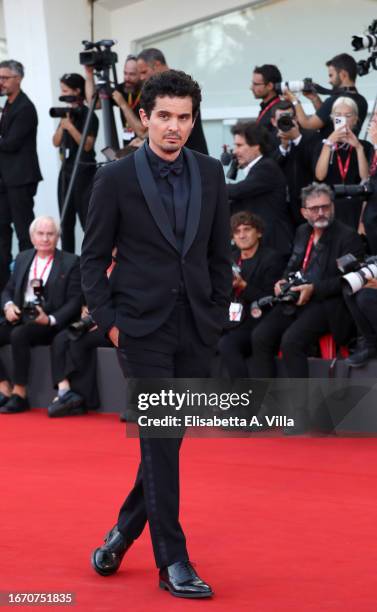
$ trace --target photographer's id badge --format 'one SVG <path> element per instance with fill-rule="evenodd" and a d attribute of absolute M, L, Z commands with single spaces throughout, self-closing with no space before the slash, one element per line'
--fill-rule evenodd
<path fill-rule="evenodd" d="M 240 303 L 235 302 L 231 302 L 229 309 L 229 321 L 234 322 L 240 322 L 242 317 L 243 309 L 243 305 Z"/>

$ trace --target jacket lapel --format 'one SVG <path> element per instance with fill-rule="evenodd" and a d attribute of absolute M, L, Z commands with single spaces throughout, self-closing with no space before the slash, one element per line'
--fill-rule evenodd
<path fill-rule="evenodd" d="M 145 146 L 143 146 L 134 153 L 135 164 L 137 177 L 142 191 L 150 212 L 156 224 L 167 241 L 178 251 L 178 246 L 170 223 L 164 207 L 148 162 Z"/>
<path fill-rule="evenodd" d="M 25 283 L 27 282 L 27 278 L 31 264 L 35 255 L 35 250 L 31 249 L 27 257 L 24 258 L 17 272 L 17 275 L 15 281 L 15 301 L 18 306 L 22 307 L 24 299 Z"/>
<path fill-rule="evenodd" d="M 46 305 L 49 304 L 52 299 L 52 292 L 50 291 L 50 287 L 59 286 L 56 283 L 59 277 L 61 270 L 61 251 L 57 249 L 55 251 L 54 258 L 50 273 L 47 280 L 45 287 L 45 291 Z"/>
<path fill-rule="evenodd" d="M 198 163 L 193 153 L 188 148 L 184 148 L 183 151 L 189 168 L 190 180 L 190 195 L 186 223 L 186 227 L 182 255 L 184 256 L 190 248 L 196 235 L 198 228 L 200 219 L 202 195 L 201 177 Z"/>

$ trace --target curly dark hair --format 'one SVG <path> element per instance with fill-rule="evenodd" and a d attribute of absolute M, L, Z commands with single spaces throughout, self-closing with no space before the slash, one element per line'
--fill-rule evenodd
<path fill-rule="evenodd" d="M 231 129 L 232 135 L 238 135 L 244 137 L 249 146 L 259 145 L 262 155 L 266 155 L 271 151 L 272 147 L 271 139 L 267 129 L 263 126 L 259 124 L 254 120 L 249 121 L 238 121 Z"/>
<path fill-rule="evenodd" d="M 198 113 L 201 100 L 201 91 L 197 82 L 193 80 L 191 76 L 182 71 L 172 70 L 168 70 L 152 75 L 143 85 L 140 103 L 141 106 L 149 118 L 155 106 L 156 98 L 165 96 L 172 97 L 191 97 L 192 101 L 192 109 L 193 119 Z"/>
<path fill-rule="evenodd" d="M 263 234 L 264 230 L 264 225 L 263 221 L 259 216 L 252 213 L 248 211 L 240 211 L 240 212 L 233 214 L 230 219 L 231 237 L 240 225 L 245 225 L 250 226 L 256 229 L 258 233 Z"/>

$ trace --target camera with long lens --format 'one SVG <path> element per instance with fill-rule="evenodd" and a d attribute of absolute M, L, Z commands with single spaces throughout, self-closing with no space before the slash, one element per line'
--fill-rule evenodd
<path fill-rule="evenodd" d="M 369 280 L 377 278 L 377 255 L 367 257 L 362 263 L 356 257 L 351 254 L 346 255 L 341 257 L 336 260 L 337 266 L 343 275 L 342 278 L 343 290 L 348 295 L 354 294 L 364 287 Z"/>
<path fill-rule="evenodd" d="M 27 322 L 34 321 L 39 315 L 38 306 L 43 308 L 45 303 L 44 294 L 43 279 L 32 279 L 30 284 L 33 290 L 34 296 L 32 300 L 25 301 L 22 308 L 22 322 L 26 323 Z"/>
<path fill-rule="evenodd" d="M 281 82 L 274 85 L 275 92 L 279 95 L 284 95 L 288 90 L 294 93 L 301 93 L 299 92 L 308 93 L 313 92 L 314 86 L 313 80 L 310 78 L 305 78 L 301 80 L 294 80 Z"/>
<path fill-rule="evenodd" d="M 72 117 L 75 115 L 79 114 L 80 110 L 76 107 L 69 106 L 65 107 L 50 107 L 49 112 L 50 117 L 55 118 L 64 118 L 68 115 Z M 67 103 L 67 104 L 78 103 L 82 102 L 82 100 L 79 96 L 69 95 L 63 95 L 59 97 L 59 101 Z"/>
<path fill-rule="evenodd" d="M 367 180 L 357 184 L 346 185 L 344 184 L 337 184 L 332 187 L 336 198 L 339 197 L 360 197 L 364 199 L 368 199 L 370 197 L 375 193 L 375 189 L 371 180 Z"/>
<path fill-rule="evenodd" d="M 368 74 L 371 68 L 377 71 L 377 18 L 367 27 L 368 34 L 362 35 L 363 36 L 353 35 L 352 38 L 351 43 L 355 51 L 366 50 L 372 51 L 370 57 L 365 60 L 360 60 L 357 64 L 357 72 L 359 76 L 364 76 Z"/>
<path fill-rule="evenodd" d="M 117 53 L 111 50 L 111 47 L 117 42 L 110 39 L 104 39 L 96 42 L 88 41 L 81 41 L 84 46 L 84 51 L 80 52 L 79 57 L 79 61 L 81 65 L 92 67 L 97 71 L 101 71 L 114 65 L 118 60 Z"/>
<path fill-rule="evenodd" d="M 288 113 L 282 113 L 277 120 L 277 126 L 280 131 L 285 133 L 288 132 L 295 127 L 295 124 L 292 116 L 291 113 L 287 112 Z"/>
<path fill-rule="evenodd" d="M 68 335 L 69 339 L 73 341 L 77 341 L 93 328 L 96 324 L 94 320 L 90 314 L 80 319 L 80 320 L 73 323 L 68 326 Z"/>
<path fill-rule="evenodd" d="M 275 304 L 280 303 L 284 305 L 283 312 L 286 315 L 293 315 L 296 309 L 296 304 L 300 296 L 300 292 L 291 290 L 295 287 L 308 283 L 308 281 L 304 276 L 301 271 L 297 271 L 297 272 L 289 274 L 286 282 L 280 285 L 280 294 L 277 296 L 265 296 L 251 303 L 250 315 L 254 318 L 260 318 L 267 307 L 271 307 Z"/>

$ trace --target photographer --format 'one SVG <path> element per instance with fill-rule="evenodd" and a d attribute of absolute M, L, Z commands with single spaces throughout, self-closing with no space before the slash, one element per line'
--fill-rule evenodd
<path fill-rule="evenodd" d="M 219 345 L 219 351 L 231 377 L 236 378 L 248 378 L 248 372 L 245 360 L 251 353 L 251 332 L 262 319 L 252 318 L 250 314 L 250 306 L 253 301 L 271 293 L 275 283 L 282 273 L 283 267 L 282 257 L 275 251 L 263 246 L 263 223 L 261 219 L 249 212 L 239 212 L 232 216 L 230 221 L 232 238 L 237 248 L 234 262 L 236 267 L 233 272 L 233 291 L 229 313 L 229 318 L 225 334 L 221 339 Z"/>
<path fill-rule="evenodd" d="M 371 142 L 374 148 L 374 153 L 370 165 L 369 170 L 370 184 L 374 192 L 368 199 L 363 214 L 363 223 L 369 250 L 370 253 L 377 253 L 377 113 L 375 113 L 371 120 L 368 134 Z"/>
<path fill-rule="evenodd" d="M 336 56 L 327 62 L 329 82 L 336 92 L 330 96 L 323 102 L 317 93 L 313 92 L 304 93 L 304 96 L 308 98 L 313 103 L 316 113 L 310 116 L 306 115 L 300 102 L 296 95 L 289 91 L 284 94 L 284 97 L 295 105 L 297 118 L 301 126 L 306 129 L 320 130 L 322 138 L 326 138 L 332 131 L 332 122 L 331 117 L 333 104 L 339 96 L 345 96 L 349 97 L 356 103 L 358 110 L 358 118 L 355 128 L 355 133 L 359 134 L 363 123 L 367 114 L 368 106 L 367 100 L 357 91 L 355 84 L 357 76 L 357 64 L 353 57 L 345 53 Z"/>
<path fill-rule="evenodd" d="M 251 87 L 250 88 L 255 98 L 262 100 L 258 117 L 256 121 L 260 125 L 264 127 L 270 132 L 274 132 L 274 128 L 271 122 L 274 107 L 280 102 L 280 98 L 275 89 L 276 84 L 282 82 L 282 76 L 278 68 L 273 65 L 266 64 L 261 66 L 256 66 L 253 71 Z"/>
<path fill-rule="evenodd" d="M 276 375 L 274 358 L 280 347 L 283 353 L 283 360 L 288 378 L 308 378 L 308 363 L 307 359 L 310 347 L 323 335 L 330 332 L 337 343 L 344 344 L 348 339 L 352 326 L 352 322 L 342 297 L 341 274 L 336 265 L 336 259 L 349 252 L 357 257 L 363 255 L 363 244 L 357 233 L 334 218 L 333 192 L 327 185 L 314 183 L 302 190 L 302 215 L 308 222 L 297 229 L 293 251 L 282 280 L 278 281 L 275 286 L 275 295 L 279 296 L 289 273 L 300 271 L 305 279 L 300 285 L 291 287 L 292 296 L 297 294 L 296 303 L 292 300 L 287 311 L 287 304 L 277 303 L 252 334 L 253 377 L 272 378 Z"/>
<path fill-rule="evenodd" d="M 329 185 L 342 184 L 354 184 L 367 179 L 369 174 L 368 160 L 372 155 L 373 147 L 369 142 L 358 139 L 354 131 L 358 121 L 358 109 L 356 103 L 349 97 L 340 97 L 334 102 L 331 115 L 334 125 L 334 129 L 327 139 L 324 139 L 314 153 L 315 169 L 315 175 L 317 180 L 325 182 Z M 357 230 L 361 220 L 363 198 L 346 197 L 348 198 L 335 198 L 335 213 L 337 219 Z"/>
<path fill-rule="evenodd" d="M 275 148 L 272 155 L 282 169 L 288 184 L 288 201 L 292 219 L 296 227 L 304 222 L 301 212 L 301 199 L 300 197 L 302 188 L 313 180 L 313 171 L 312 166 L 313 150 L 319 137 L 316 132 L 301 129 L 296 118 L 295 107 L 288 101 L 282 100 L 272 108 L 272 115 L 271 122 L 275 129 L 279 144 Z"/>
<path fill-rule="evenodd" d="M 231 129 L 234 137 L 234 153 L 240 168 L 244 169 L 247 178 L 239 182 L 226 185 L 232 214 L 241 211 L 249 211 L 261 217 L 265 227 L 263 245 L 273 248 L 283 255 L 288 257 L 291 251 L 293 230 L 286 199 L 286 182 L 283 173 L 276 162 L 267 156 L 271 148 L 269 135 L 266 129 L 254 121 L 248 122 L 239 122 Z"/>
<path fill-rule="evenodd" d="M 139 73 L 137 66 L 136 56 L 132 55 L 128 55 L 125 61 L 123 72 L 123 82 L 116 85 L 112 94 L 113 103 L 117 105 L 121 111 L 121 120 L 123 128 L 123 147 L 128 145 L 137 138 L 144 138 L 146 131 L 141 122 L 139 116 L 141 89 L 141 85 Z M 89 105 L 95 92 L 94 71 L 93 66 L 85 66 L 86 77 L 85 86 L 85 97 Z M 97 108 L 100 108 L 100 100 L 97 104 Z"/>
<path fill-rule="evenodd" d="M 81 298 L 79 259 L 76 255 L 60 251 L 56 247 L 59 237 L 59 228 L 52 217 L 42 216 L 35 219 L 30 226 L 30 236 L 34 249 L 24 251 L 17 256 L 13 272 L 2 294 L 1 305 L 4 311 L 6 320 L 0 327 L 0 346 L 11 343 L 13 362 L 13 386 L 9 382 L 4 365 L 0 362 L 0 412 L 10 414 L 22 412 L 30 408 L 26 393 L 30 363 L 30 346 L 49 344 L 57 332 L 80 314 Z M 56 373 L 53 377 L 59 377 L 59 362 L 52 357 L 52 368 Z"/>
<path fill-rule="evenodd" d="M 361 290 L 352 295 L 345 295 L 345 300 L 355 322 L 360 336 L 362 340 L 356 351 L 349 356 L 346 360 L 346 364 L 352 367 L 360 367 L 366 364 L 368 360 L 377 355 L 377 279 L 371 278 Z"/>
<path fill-rule="evenodd" d="M 53 146 L 59 147 L 62 164 L 58 180 L 58 197 L 59 209 L 61 214 L 64 200 L 72 173 L 77 151 L 81 141 L 82 133 L 88 112 L 88 108 L 84 105 L 85 87 L 85 80 L 81 75 L 73 73 L 66 73 L 60 80 L 61 96 L 73 96 L 77 100 L 68 104 L 70 109 L 65 118 L 61 119 L 53 137 Z M 94 174 L 96 170 L 96 166 L 94 146 L 98 130 L 98 118 L 93 114 L 88 133 L 80 160 L 78 171 L 66 214 L 62 222 L 62 249 L 69 252 L 75 252 L 75 232 L 76 214 L 78 215 L 82 227 L 84 230 Z"/>

